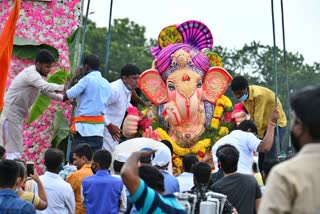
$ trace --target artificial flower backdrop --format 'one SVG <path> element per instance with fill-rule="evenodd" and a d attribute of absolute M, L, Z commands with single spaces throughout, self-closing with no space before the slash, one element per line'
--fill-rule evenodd
<path fill-rule="evenodd" d="M 68 70 L 70 69 L 68 45 L 66 39 L 77 29 L 80 15 L 80 0 L 52 0 L 51 2 L 31 1 L 23 0 L 21 3 L 21 8 L 16 30 L 16 35 L 26 39 L 32 40 L 41 43 L 50 45 L 56 48 L 59 53 L 59 57 L 58 66 Z M 42 117 L 28 125 L 24 124 L 23 131 L 24 129 L 23 135 L 25 151 L 23 158 L 29 161 L 35 161 L 38 165 L 43 167 L 38 168 L 38 172 L 42 174 L 44 161 L 43 156 L 47 148 L 51 146 L 52 131 L 52 122 L 54 118 L 54 112 L 57 110 L 63 110 L 63 114 L 69 119 L 71 112 L 71 106 L 61 102 L 52 101 L 49 107 L 43 115 Z M 34 63 L 32 60 L 23 60 L 17 57 L 13 57 L 6 86 L 8 87 L 15 76 L 21 71 Z M 13 0 L 2 0 L 0 7 L 0 29 L 1 31 L 8 17 L 13 4 Z"/>

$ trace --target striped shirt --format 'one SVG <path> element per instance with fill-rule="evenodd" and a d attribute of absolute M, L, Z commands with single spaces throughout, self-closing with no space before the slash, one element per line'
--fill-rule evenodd
<path fill-rule="evenodd" d="M 186 214 L 184 207 L 180 205 L 172 194 L 163 196 L 161 195 L 157 192 L 146 185 L 144 181 L 140 178 L 140 183 L 138 188 L 136 192 L 132 195 L 130 197 L 131 200 L 134 204 L 139 213 L 144 213 L 142 214 L 151 213 L 163 213 Z"/>

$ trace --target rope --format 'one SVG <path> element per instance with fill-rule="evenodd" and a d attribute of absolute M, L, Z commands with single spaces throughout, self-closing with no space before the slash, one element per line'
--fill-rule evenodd
<path fill-rule="evenodd" d="M 283 50 L 284 63 L 285 67 L 286 81 L 287 99 L 287 105 L 290 113 L 290 111 L 291 111 L 289 99 L 290 95 L 289 88 L 289 80 L 288 76 L 287 59 L 286 52 L 285 35 L 285 28 L 284 19 L 283 4 L 283 0 L 281 0 L 281 10 L 282 26 Z M 291 142 L 289 138 L 288 146 L 288 150 L 290 151 L 292 147 L 291 146 Z M 291 118 L 291 116 L 289 112 L 288 119 L 288 124 L 290 124 Z"/>
<path fill-rule="evenodd" d="M 275 30 L 274 13 L 274 7 L 273 0 L 271 0 L 271 6 L 272 16 L 272 20 L 273 38 L 273 55 L 274 71 L 275 89 L 275 107 L 279 106 L 278 105 L 278 84 L 277 71 L 277 67 L 276 50 L 276 39 Z M 280 146 L 279 131 L 278 121 L 276 124 L 276 133 L 277 133 L 276 137 L 276 141 L 275 143 Z"/>
<path fill-rule="evenodd" d="M 110 4 L 109 21 L 108 31 L 107 38 L 106 56 L 106 71 L 108 71 L 108 67 L 109 55 L 110 44 L 111 30 L 111 26 L 112 12 L 113 4 L 113 0 L 111 0 Z"/>
<path fill-rule="evenodd" d="M 88 19 L 90 4 L 90 0 L 88 0 L 88 2 L 86 12 L 85 20 L 83 28 L 81 45 L 80 52 L 80 59 L 78 63 L 78 67 L 80 67 L 83 60 L 84 44 L 85 44 L 86 32 Z M 70 155 L 73 142 L 73 137 L 71 137 L 71 134 L 69 134 L 68 139 L 67 150 L 66 155 L 66 159 L 68 163 L 69 161 Z M 74 117 L 75 113 L 75 102 L 73 102 L 72 105 L 72 114 L 69 126 L 70 127 Z M 79 14 L 82 14 L 83 6 L 84 1 L 82 1 L 81 13 Z M 80 27 L 82 23 L 82 17 L 80 21 Z"/>
<path fill-rule="evenodd" d="M 79 66 L 81 65 L 83 58 L 84 44 L 85 46 L 86 33 L 89 12 L 90 2 L 90 0 L 88 0 L 87 8 L 86 13 L 84 26 L 82 36 L 82 40 L 80 54 Z"/>

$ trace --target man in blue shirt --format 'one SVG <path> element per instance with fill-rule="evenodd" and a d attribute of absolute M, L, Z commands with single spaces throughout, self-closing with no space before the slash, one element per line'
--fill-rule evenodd
<path fill-rule="evenodd" d="M 164 177 L 165 193 L 168 194 L 172 194 L 176 192 L 180 192 L 179 184 L 178 179 L 167 171 L 170 161 L 171 163 L 172 158 L 171 154 L 170 149 L 166 147 L 161 147 L 163 148 L 159 148 L 155 154 L 155 156 L 152 161 L 152 165 L 156 167 L 161 173 Z"/>
<path fill-rule="evenodd" d="M 82 184 L 82 188 L 83 204 L 86 209 L 86 214 L 105 213 L 116 214 L 118 213 L 119 205 L 121 205 L 120 196 L 123 188 L 123 184 L 120 178 L 115 177 L 111 175 L 108 170 L 111 163 L 112 157 L 109 151 L 105 150 L 99 150 L 94 153 L 92 167 L 91 165 L 92 170 L 95 175 L 83 179 Z"/>
<path fill-rule="evenodd" d="M 18 177 L 18 166 L 16 162 L 12 160 L 0 160 L 0 213 L 3 214 L 9 213 L 22 214 L 35 214 L 36 212 L 34 206 L 30 203 L 19 198 L 16 193 L 15 191 L 17 187 L 16 188 L 16 184 Z"/>
<path fill-rule="evenodd" d="M 134 204 L 139 213 L 172 213 L 177 214 L 182 213 L 186 213 L 183 207 L 178 203 L 173 195 L 162 195 L 164 192 L 164 178 L 160 171 L 154 167 L 149 165 L 144 165 L 139 168 L 138 165 L 140 159 L 151 155 L 156 151 L 152 151 L 146 152 L 138 151 L 140 152 L 134 152 L 129 158 L 124 165 L 121 171 L 121 176 L 123 181 L 131 195 L 130 198 Z"/>
<path fill-rule="evenodd" d="M 98 71 L 100 64 L 98 56 L 94 55 L 88 55 L 83 62 L 83 67 L 76 72 L 66 89 L 68 89 L 65 93 L 64 100 L 78 98 L 78 105 L 71 129 L 74 134 L 74 146 L 75 146 L 81 143 L 88 143 L 94 152 L 102 148 L 104 127 L 107 125 L 104 118 L 106 111 L 107 102 L 111 94 L 111 85 L 107 80 L 103 78 L 100 72 Z M 70 87 L 82 76 L 83 76 L 71 89 Z"/>

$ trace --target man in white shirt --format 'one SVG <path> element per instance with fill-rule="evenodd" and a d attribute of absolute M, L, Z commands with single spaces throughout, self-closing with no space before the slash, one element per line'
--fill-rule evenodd
<path fill-rule="evenodd" d="M 112 152 L 114 147 L 119 144 L 120 136 L 120 128 L 126 113 L 128 107 L 132 106 L 130 102 L 132 93 L 131 91 L 137 88 L 138 80 L 140 76 L 140 69 L 136 66 L 132 64 L 128 64 L 121 68 L 121 78 L 111 83 L 112 88 L 112 92 L 110 97 L 109 97 L 106 109 L 106 113 L 105 117 L 106 125 L 104 132 L 103 148 Z"/>
<path fill-rule="evenodd" d="M 41 211 L 37 211 L 38 214 L 50 214 L 54 213 L 65 214 L 73 214 L 75 211 L 75 202 L 74 193 L 70 184 L 64 181 L 58 174 L 62 166 L 64 158 L 64 153 L 60 150 L 53 148 L 51 148 L 46 151 L 44 158 L 45 160 L 45 165 L 47 170 L 44 175 L 40 176 L 40 179 L 43 184 L 48 200 L 48 206 L 45 210 Z M 26 183 L 26 189 L 32 189 L 34 193 L 38 192 L 37 188 L 37 184 L 31 180 Z"/>
<path fill-rule="evenodd" d="M 194 185 L 192 169 L 193 165 L 199 161 L 197 157 L 196 156 L 192 154 L 187 154 L 189 155 L 184 156 L 182 161 L 183 161 L 182 169 L 183 171 L 177 178 L 179 183 L 180 191 L 181 192 L 189 191 Z"/>
<path fill-rule="evenodd" d="M 256 136 L 258 132 L 255 124 L 251 120 L 246 120 L 240 123 L 236 129 L 216 142 L 212 148 L 213 161 L 215 165 L 215 169 L 218 169 L 218 163 L 216 153 L 217 149 L 221 146 L 226 144 L 230 144 L 236 147 L 240 154 L 238 164 L 238 168 L 237 172 L 247 174 L 252 174 L 253 152 L 265 152 L 269 151 L 274 141 L 274 132 L 275 124 L 279 116 L 279 112 L 275 109 L 270 117 L 270 121 L 268 125 L 266 133 L 263 139 L 261 140 Z"/>
<path fill-rule="evenodd" d="M 60 85 L 46 82 L 43 78 L 48 76 L 55 61 L 55 58 L 51 52 L 47 50 L 42 50 L 36 55 L 35 65 L 26 68 L 17 75 L 6 92 L 3 110 L 0 119 L 0 145 L 4 146 L 7 152 L 7 158 L 10 159 L 21 158 L 21 152 L 23 151 L 22 138 L 22 122 L 27 115 L 29 109 L 36 99 L 40 92 L 50 98 L 61 101 L 64 97 L 58 93 L 64 91 L 64 85 Z"/>

